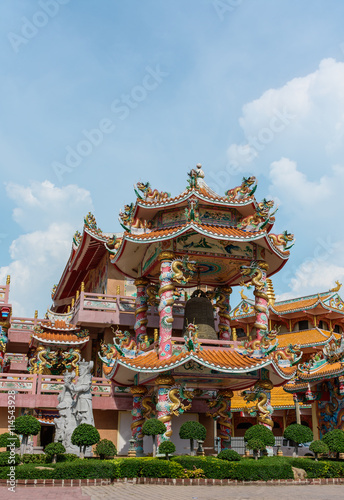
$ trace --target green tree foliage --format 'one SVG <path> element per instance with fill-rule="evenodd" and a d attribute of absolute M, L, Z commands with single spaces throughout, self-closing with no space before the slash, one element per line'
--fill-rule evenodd
<path fill-rule="evenodd" d="M 247 442 L 252 439 L 257 439 L 263 442 L 264 446 L 264 450 L 266 446 L 274 446 L 275 442 L 275 438 L 272 431 L 263 425 L 258 424 L 253 426 L 246 430 L 244 437 L 244 440 L 247 444 Z"/>
<path fill-rule="evenodd" d="M 312 451 L 314 454 L 315 452 L 316 461 L 318 458 L 318 454 L 324 454 L 328 453 L 329 449 L 328 445 L 322 440 L 314 440 L 309 447 L 310 451 Z"/>
<path fill-rule="evenodd" d="M 98 430 L 93 426 L 89 424 L 83 423 L 76 427 L 73 432 L 71 439 L 73 445 L 79 446 L 80 450 L 80 457 L 82 457 L 86 451 L 86 447 L 91 446 L 99 442 L 100 436 Z"/>
<path fill-rule="evenodd" d="M 256 438 L 252 438 L 248 440 L 246 444 L 247 448 L 253 450 L 254 456 L 257 461 L 258 458 L 258 452 L 261 451 L 265 450 L 266 446 L 262 439 Z"/>
<path fill-rule="evenodd" d="M 293 441 L 295 444 L 294 456 L 298 456 L 298 444 L 306 443 L 313 440 L 313 434 L 312 430 L 308 427 L 300 424 L 291 424 L 285 429 L 284 433 L 284 437 L 289 440 Z"/>
<path fill-rule="evenodd" d="M 192 456 L 194 453 L 194 445 L 193 440 L 206 440 L 206 429 L 203 425 L 196 421 L 188 421 L 184 423 L 180 428 L 179 435 L 181 439 L 190 439 L 190 450 Z"/>
<path fill-rule="evenodd" d="M 31 415 L 23 415 L 25 416 L 20 416 L 15 419 L 14 424 L 14 431 L 18 434 L 23 435 L 22 445 L 22 454 L 24 454 L 26 450 L 26 446 L 28 441 L 28 437 L 31 435 L 36 435 L 40 432 L 41 426 L 40 422 L 36 418 Z"/>
<path fill-rule="evenodd" d="M 337 458 L 339 457 L 339 453 L 344 453 L 344 431 L 340 429 L 334 429 L 334 430 L 327 432 L 323 437 L 322 441 L 328 445 L 329 449 L 331 452 L 335 452 L 337 454 Z"/>
<path fill-rule="evenodd" d="M 10 446 L 17 448 L 21 447 L 20 446 L 20 441 L 18 437 L 14 434 L 12 435 L 8 432 L 0 435 L 0 448 L 1 448 L 5 447 L 8 451 L 10 448 Z"/>
<path fill-rule="evenodd" d="M 57 455 L 59 455 L 64 454 L 66 450 L 62 443 L 58 442 L 54 442 L 47 445 L 44 450 L 44 453 L 50 457 L 52 457 L 52 462 L 56 464 L 56 459 Z"/>
<path fill-rule="evenodd" d="M 108 457 L 113 457 L 117 455 L 117 451 L 116 447 L 112 441 L 105 439 L 101 439 L 97 444 L 95 450 L 97 455 L 99 455 L 102 460 Z"/>
<path fill-rule="evenodd" d="M 166 460 L 170 459 L 168 455 L 174 453 L 176 450 L 175 444 L 170 441 L 165 441 L 161 443 L 159 447 L 159 453 L 167 455 L 166 456 Z"/>
<path fill-rule="evenodd" d="M 164 423 L 159 420 L 155 418 L 151 418 L 151 419 L 146 420 L 142 427 L 142 432 L 144 435 L 148 435 L 152 436 L 153 442 L 153 457 L 157 456 L 156 455 L 156 437 L 157 435 L 161 435 L 165 433 L 167 429 Z"/>

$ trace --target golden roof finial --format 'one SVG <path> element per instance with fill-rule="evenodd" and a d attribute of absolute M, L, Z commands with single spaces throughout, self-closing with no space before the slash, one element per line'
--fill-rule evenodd
<path fill-rule="evenodd" d="M 34 318 L 38 318 L 38 310 L 35 310 L 34 317 Z"/>
<path fill-rule="evenodd" d="M 85 290 L 85 284 L 83 281 L 81 284 L 81 292 L 84 292 Z"/>
<path fill-rule="evenodd" d="M 249 298 L 244 294 L 244 290 L 242 288 L 240 291 L 241 298 L 244 300 L 246 300 Z"/>
<path fill-rule="evenodd" d="M 332 292 L 338 292 L 342 286 L 342 284 L 337 280 L 334 282 L 336 283 L 336 287 L 333 288 L 328 291 Z"/>
<path fill-rule="evenodd" d="M 273 285 L 272 280 L 269 278 L 266 279 L 267 285 L 267 294 L 269 298 L 269 300 L 268 304 L 273 306 L 276 300 Z"/>
<path fill-rule="evenodd" d="M 11 278 L 10 275 L 7 275 L 6 281 L 6 285 L 9 285 L 10 283 Z"/>

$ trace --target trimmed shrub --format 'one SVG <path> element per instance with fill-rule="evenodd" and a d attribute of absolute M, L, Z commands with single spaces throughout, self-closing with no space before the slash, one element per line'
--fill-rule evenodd
<path fill-rule="evenodd" d="M 307 478 L 325 478 L 340 477 L 344 477 L 344 462 L 326 461 L 327 460 L 316 461 L 312 459 L 306 458 L 296 458 L 291 460 L 291 464 L 292 466 L 304 469 L 307 473 Z"/>
<path fill-rule="evenodd" d="M 203 425 L 196 421 L 188 421 L 184 423 L 180 428 L 179 435 L 181 439 L 190 439 L 190 450 L 192 456 L 194 453 L 194 440 L 206 440 L 206 429 Z"/>
<path fill-rule="evenodd" d="M 101 439 L 97 444 L 95 450 L 96 454 L 99 455 L 101 460 L 102 460 L 108 457 L 113 457 L 117 455 L 117 451 L 116 447 L 112 441 L 105 439 Z"/>
<path fill-rule="evenodd" d="M 62 443 L 60 442 L 52 442 L 47 445 L 44 450 L 44 453 L 49 456 L 52 457 L 52 462 L 56 464 L 56 458 L 58 455 L 62 455 L 66 450 Z"/>
<path fill-rule="evenodd" d="M 316 461 L 318 458 L 318 454 L 326 454 L 329 452 L 329 448 L 327 444 L 324 441 L 320 440 L 314 440 L 309 447 L 310 451 L 312 451 L 314 454 L 315 452 Z"/>
<path fill-rule="evenodd" d="M 213 457 L 180 456 L 170 458 L 171 462 L 175 461 L 180 464 L 183 468 L 187 470 L 192 471 L 196 469 L 203 469 L 206 478 L 223 479 L 230 478 L 233 468 L 237 464 L 229 462 Z"/>
<path fill-rule="evenodd" d="M 0 455 L 0 467 L 9 466 L 13 465 L 12 466 L 16 465 L 20 463 L 20 456 L 17 454 L 7 451 L 5 452 L 1 452 Z"/>
<path fill-rule="evenodd" d="M 308 442 L 313 441 L 313 434 L 312 430 L 308 427 L 300 424 L 290 424 L 285 430 L 283 434 L 285 438 L 294 442 L 295 444 L 295 448 L 294 452 L 295 456 L 298 456 L 298 445 L 304 443 Z"/>
<path fill-rule="evenodd" d="M 159 420 L 155 418 L 151 418 L 147 420 L 146 421 L 142 427 L 142 432 L 144 435 L 148 435 L 152 436 L 153 442 L 153 457 L 157 456 L 156 455 L 156 437 L 157 435 L 161 435 L 165 433 L 167 429 L 164 423 Z"/>
<path fill-rule="evenodd" d="M 335 452 L 337 454 L 337 458 L 339 457 L 339 453 L 343 453 L 344 451 L 344 431 L 340 429 L 335 429 L 331 431 L 326 433 L 323 437 L 322 441 L 328 445 L 329 449 L 331 452 Z"/>
<path fill-rule="evenodd" d="M 152 458 L 147 460 L 142 461 L 142 466 L 140 472 L 140 476 L 144 477 L 169 478 L 180 478 L 184 477 L 184 472 L 183 468 L 180 464 L 168 460 L 156 459 Z"/>
<path fill-rule="evenodd" d="M 49 463 L 50 460 L 51 462 L 52 457 L 50 457 L 44 454 L 25 454 L 21 456 L 21 460 L 23 464 L 28 464 L 32 463 L 37 464 L 42 464 Z"/>
<path fill-rule="evenodd" d="M 69 453 L 66 453 L 62 455 L 57 455 L 57 462 L 72 462 L 80 459 L 79 458 L 77 455 Z"/>
<path fill-rule="evenodd" d="M 262 441 L 265 446 L 274 446 L 275 442 L 275 438 L 271 430 L 266 427 L 263 425 L 258 424 L 253 426 L 246 430 L 244 437 L 244 441 L 247 442 L 252 439 L 257 439 L 261 441 Z"/>
<path fill-rule="evenodd" d="M 113 479 L 119 477 L 119 465 L 114 461 L 102 461 L 89 459 L 91 460 L 79 460 L 69 463 L 57 463 L 55 467 L 54 474 L 54 479 L 84 479 L 107 478 Z"/>
<path fill-rule="evenodd" d="M 176 450 L 175 444 L 170 441 L 165 441 L 161 443 L 159 447 L 159 453 L 164 454 L 165 454 L 166 458 L 167 461 L 168 459 L 168 455 L 174 453 Z"/>
<path fill-rule="evenodd" d="M 229 449 L 223 449 L 217 456 L 218 459 L 230 461 L 239 461 L 241 460 L 241 456 L 235 450 Z"/>
<path fill-rule="evenodd" d="M 273 463 L 268 459 L 263 458 L 257 461 L 248 459 L 243 459 L 238 463 L 235 462 L 229 478 L 244 481 L 256 481 L 261 480 L 266 481 L 274 479 L 293 479 L 293 474 L 292 469 L 290 464 L 282 462 L 277 462 Z"/>
<path fill-rule="evenodd" d="M 36 418 L 31 415 L 25 415 L 16 418 L 14 422 L 14 431 L 18 434 L 23 435 L 22 444 L 22 452 L 25 453 L 29 435 L 36 435 L 40 432 L 41 426 L 40 422 Z"/>
<path fill-rule="evenodd" d="M 73 445 L 79 446 L 80 450 L 80 455 L 84 454 L 86 450 L 86 447 L 91 446 L 99 442 L 100 436 L 98 430 L 93 426 L 89 424 L 83 423 L 75 428 L 71 437 L 71 441 Z M 81 452 L 83 448 L 83 453 Z"/>
<path fill-rule="evenodd" d="M 137 458 L 133 457 L 134 458 L 117 459 L 116 461 L 119 465 L 119 477 L 124 478 L 124 477 L 131 478 L 137 477 L 140 475 L 140 471 L 142 466 L 142 461 L 145 460 L 141 458 Z"/>
<path fill-rule="evenodd" d="M 8 452 L 11 446 L 16 448 L 20 448 L 20 441 L 17 435 L 7 432 L 0 435 L 0 448 L 6 448 Z"/>

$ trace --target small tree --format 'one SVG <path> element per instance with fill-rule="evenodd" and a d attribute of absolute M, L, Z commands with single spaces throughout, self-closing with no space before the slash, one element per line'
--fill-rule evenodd
<path fill-rule="evenodd" d="M 186 421 L 180 428 L 179 435 L 181 439 L 190 439 L 190 454 L 194 456 L 194 440 L 206 440 L 206 429 L 203 425 L 196 421 Z"/>
<path fill-rule="evenodd" d="M 290 424 L 285 430 L 283 434 L 285 438 L 294 442 L 294 448 L 293 457 L 298 456 L 298 445 L 300 444 L 309 442 L 313 440 L 313 434 L 312 430 L 308 427 L 300 424 Z"/>
<path fill-rule="evenodd" d="M 334 430 L 327 432 L 323 437 L 322 441 L 328 445 L 330 451 L 336 453 L 337 458 L 339 458 L 339 453 L 344 453 L 344 431 L 340 429 L 334 429 Z"/>
<path fill-rule="evenodd" d="M 65 448 L 61 442 L 52 442 L 45 447 L 44 452 L 48 457 L 52 457 L 52 462 L 56 464 L 57 456 L 57 455 L 61 455 L 65 453 L 66 449 Z"/>
<path fill-rule="evenodd" d="M 268 446 L 274 446 L 275 442 L 275 438 L 272 431 L 268 428 L 263 425 L 258 424 L 253 426 L 246 430 L 244 437 L 244 441 L 247 443 L 253 439 L 262 441 L 264 446 L 263 450 Z M 248 449 L 253 449 L 252 447 Z"/>
<path fill-rule="evenodd" d="M 265 450 L 266 446 L 263 441 L 263 440 L 256 438 L 252 438 L 247 441 L 246 445 L 248 449 L 253 450 L 253 452 L 255 460 L 259 459 L 258 458 L 258 452 L 261 451 Z"/>
<path fill-rule="evenodd" d="M 329 448 L 327 444 L 322 440 L 314 440 L 309 447 L 310 451 L 313 451 L 311 452 L 315 453 L 315 460 L 318 461 L 318 454 L 324 454 L 329 452 Z"/>
<path fill-rule="evenodd" d="M 7 432 L 0 435 L 0 448 L 1 448 L 5 447 L 7 451 L 9 451 L 11 447 L 19 448 L 20 446 L 20 441 L 17 435 Z"/>
<path fill-rule="evenodd" d="M 80 458 L 83 458 L 86 451 L 86 447 L 91 446 L 99 442 L 100 436 L 98 430 L 93 426 L 89 424 L 83 423 L 76 427 L 73 432 L 71 439 L 73 445 L 79 446 L 80 450 Z"/>
<path fill-rule="evenodd" d="M 161 435 L 165 433 L 167 429 L 164 423 L 159 420 L 155 418 L 151 418 L 151 419 L 146 420 L 142 427 L 142 432 L 144 435 L 148 435 L 152 436 L 153 442 L 153 457 L 157 456 L 156 455 L 156 437 L 157 435 Z"/>
<path fill-rule="evenodd" d="M 22 443 L 22 449 L 20 453 L 25 454 L 29 435 L 36 435 L 40 432 L 41 426 L 40 422 L 36 418 L 31 415 L 25 415 L 16 418 L 14 422 L 14 429 L 16 434 L 20 434 L 23 436 Z"/>
<path fill-rule="evenodd" d="M 164 454 L 165 454 L 166 458 L 166 460 L 169 460 L 169 454 L 171 454 L 175 452 L 176 450 L 175 444 L 170 441 L 165 441 L 161 443 L 159 447 L 159 453 Z"/>
<path fill-rule="evenodd" d="M 112 441 L 105 439 L 101 439 L 97 444 L 95 450 L 97 455 L 99 455 L 101 460 L 103 460 L 108 457 L 113 457 L 117 455 L 117 451 L 116 447 Z"/>

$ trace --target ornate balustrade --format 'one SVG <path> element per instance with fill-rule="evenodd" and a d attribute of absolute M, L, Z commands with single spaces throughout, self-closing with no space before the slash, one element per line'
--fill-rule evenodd
<path fill-rule="evenodd" d="M 9 284 L 5 285 L 0 285 L 0 304 L 8 304 L 9 300 Z"/>

